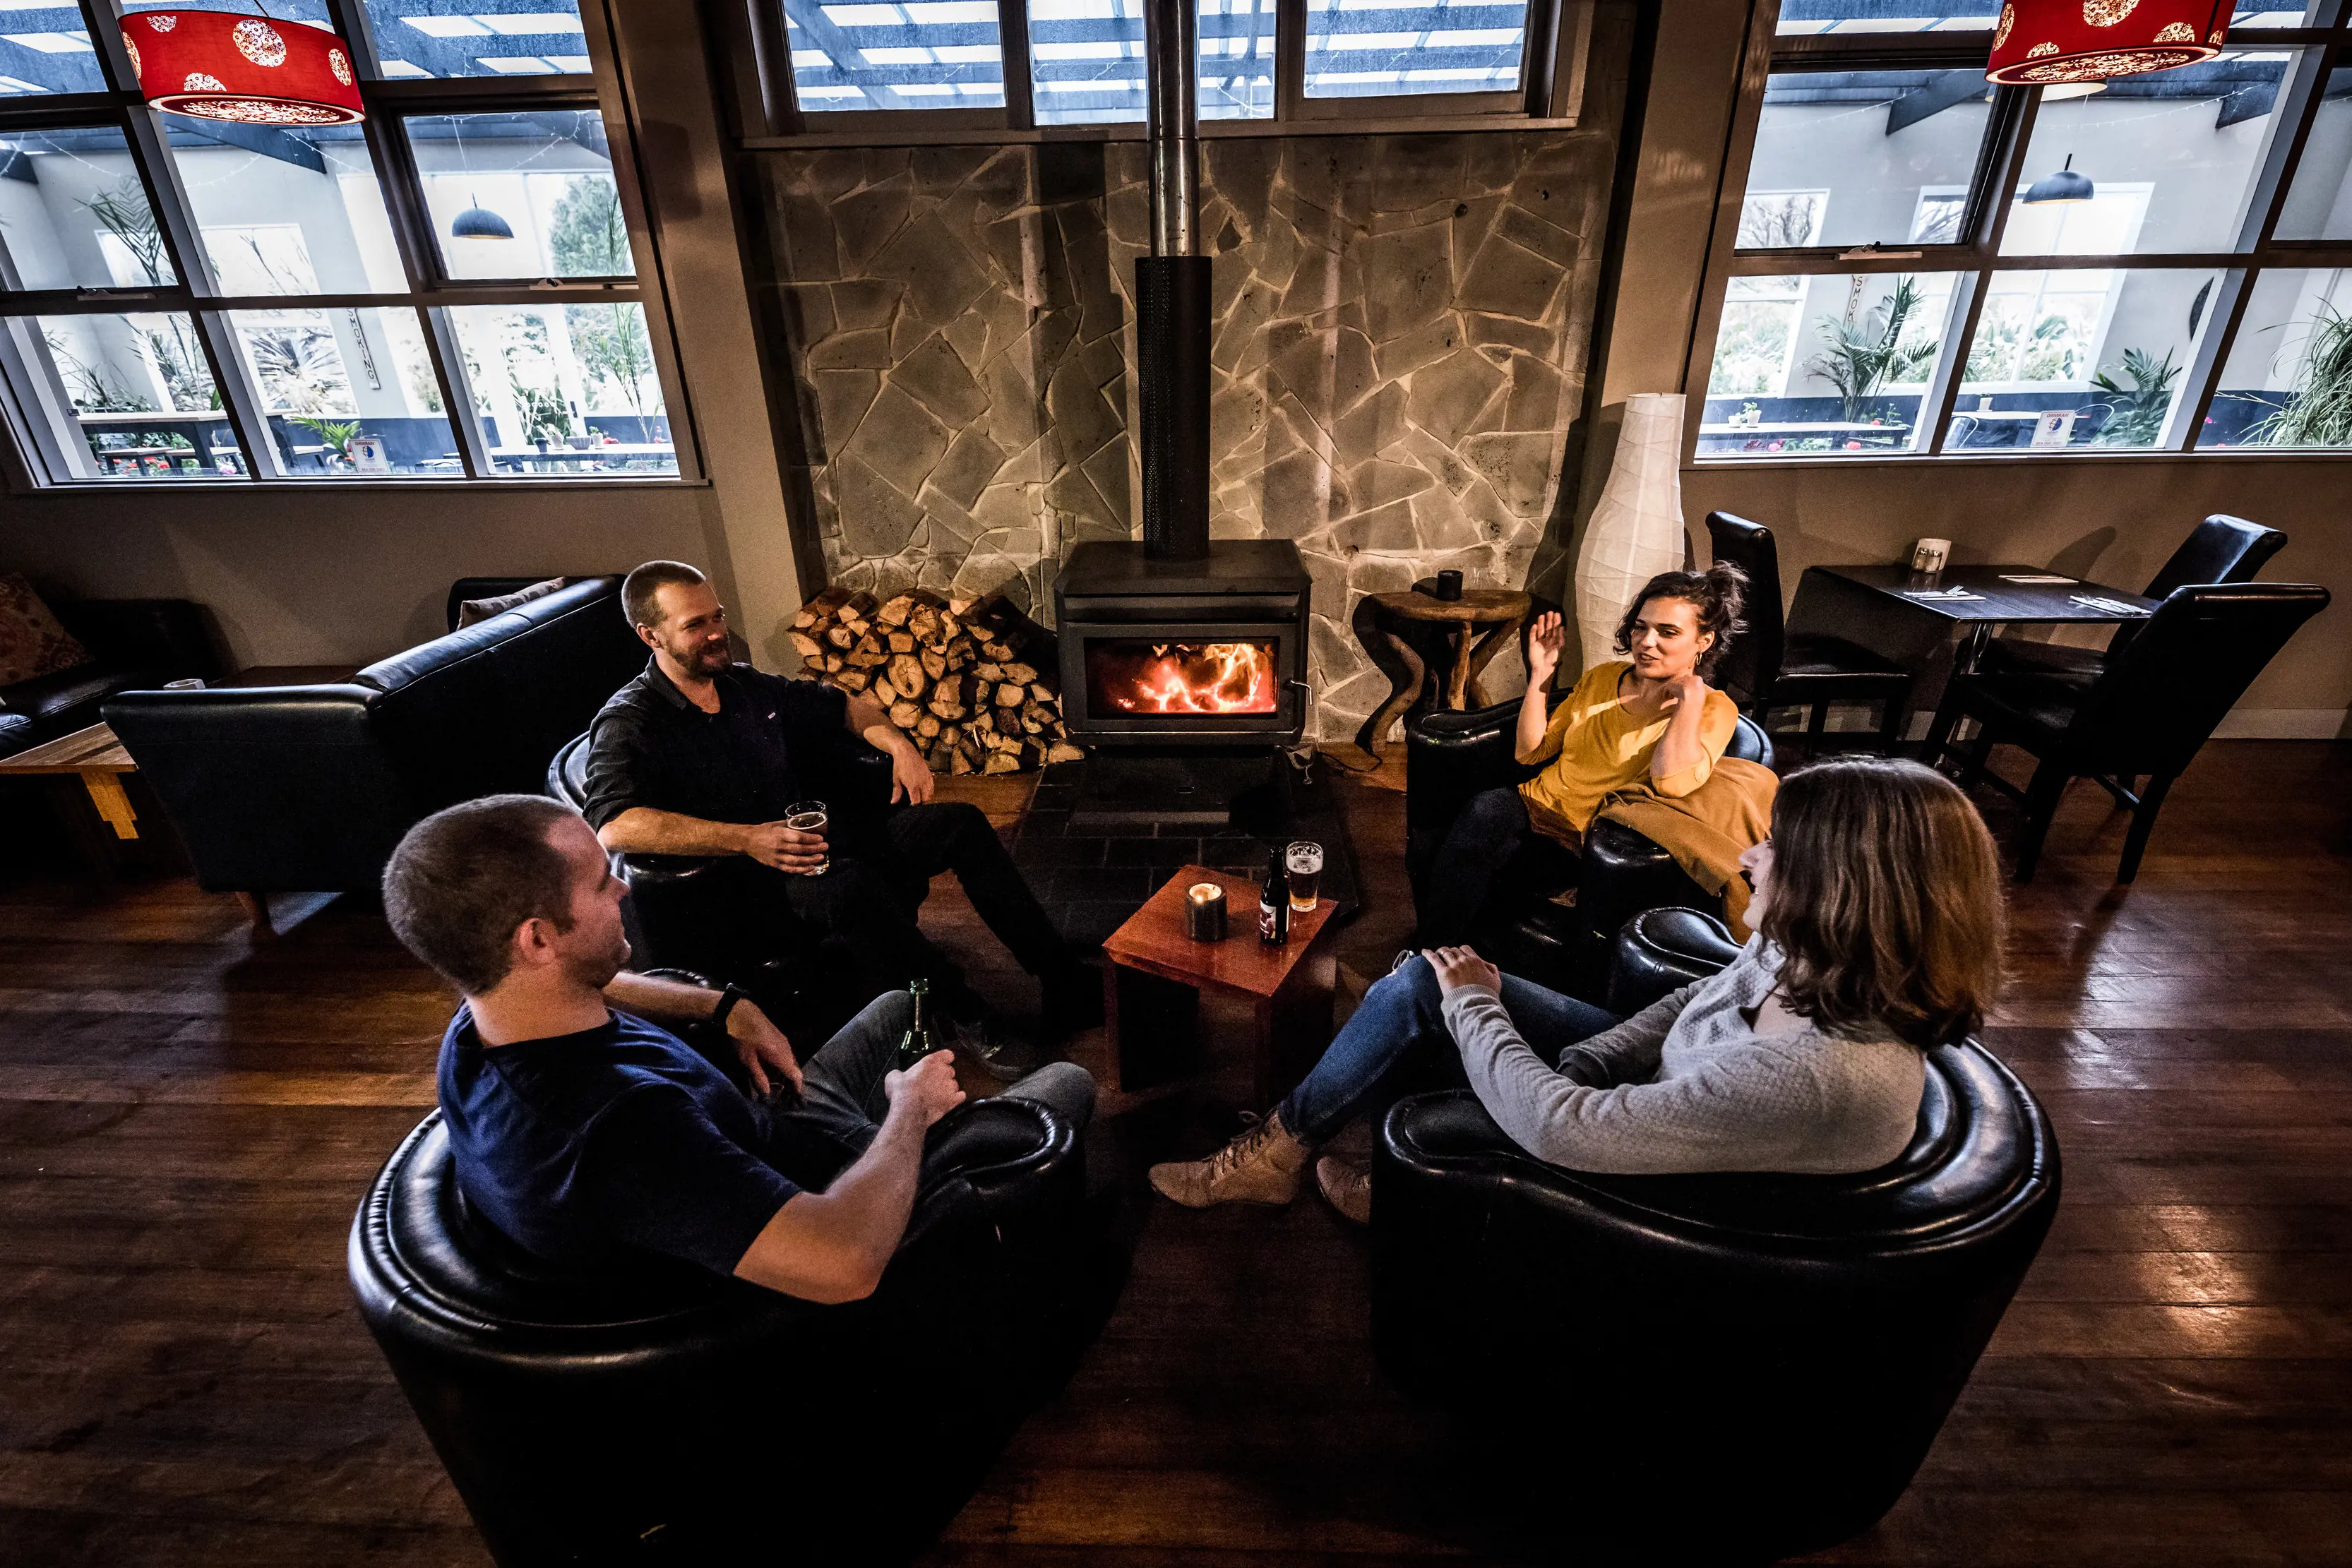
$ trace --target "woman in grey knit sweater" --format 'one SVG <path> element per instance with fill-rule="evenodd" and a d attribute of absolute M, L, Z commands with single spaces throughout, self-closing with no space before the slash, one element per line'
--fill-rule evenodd
<path fill-rule="evenodd" d="M 1628 1174 L 1717 1171 L 1857 1172 L 1895 1158 L 1913 1135 L 1925 1076 L 1922 1050 L 1973 1032 L 1998 989 L 2004 920 L 1997 852 L 1976 810 L 1949 780 L 1914 762 L 1862 757 L 1828 759 L 1792 773 L 1778 793 L 1771 839 L 1743 855 L 1756 935 L 1730 966 L 1620 1022 L 1600 1009 L 1499 972 L 1465 946 L 1410 956 L 1374 987 L 1309 1076 L 1265 1119 L 1209 1159 L 1154 1166 L 1153 1185 L 1179 1203 L 1288 1202 L 1315 1151 L 1360 1110 L 1391 1100 L 1414 1061 L 1458 1069 L 1502 1129 L 1537 1158 L 1581 1170 Z M 1328 1155 L 1316 1165 L 1318 1185 L 1338 1208 L 1358 1221 L 1370 1218 L 1370 1176 Z"/>

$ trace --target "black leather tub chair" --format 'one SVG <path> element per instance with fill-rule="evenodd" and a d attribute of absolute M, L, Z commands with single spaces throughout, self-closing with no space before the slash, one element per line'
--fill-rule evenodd
<path fill-rule="evenodd" d="M 360 670 L 348 683 L 296 686 L 128 692 L 108 700 L 103 711 L 179 831 L 203 887 L 215 892 L 373 892 L 401 834 L 432 810 L 488 793 L 540 791 L 550 758 L 644 663 L 646 655 L 618 607 L 619 578 L 592 578 Z"/>
<path fill-rule="evenodd" d="M 1459 1409 L 1507 1462 L 1515 1452 L 1576 1511 L 1550 1522 L 1605 1559 L 1612 1523 L 1625 1533 L 1614 1545 L 1642 1563 L 1759 1563 L 1827 1546 L 1867 1528 L 1893 1505 L 1916 1471 L 2049 1229 L 2059 1199 L 2060 1157 L 2048 1120 L 2022 1082 L 1977 1041 L 1932 1051 L 1916 1139 L 1892 1165 L 1853 1176 L 1734 1175 L 1633 1177 L 1584 1175 L 1538 1163 L 1517 1150 L 1467 1090 L 1404 1099 L 1384 1119 L 1374 1156 L 1373 1331 L 1381 1365 L 1410 1391 Z M 1612 1007 L 1632 1010 L 1728 961 L 1736 950 L 1719 925 L 1690 910 L 1656 910 L 1637 916 L 1617 943 Z"/>
<path fill-rule="evenodd" d="M 826 1307 L 651 1260 L 611 1277 L 582 1278 L 527 1255 L 471 1210 L 457 1185 L 440 1113 L 429 1114 L 384 1165 L 353 1221 L 347 1261 L 362 1312 L 496 1561 L 505 1568 L 562 1564 L 904 1562 L 952 1517 L 1026 1410 L 1057 1385 L 1107 1313 L 1117 1262 L 1086 1224 L 1080 1138 L 1043 1106 L 998 1098 L 959 1106 L 933 1134 L 948 1163 L 919 1196 L 909 1236 L 873 1298 Z"/>
<path fill-rule="evenodd" d="M 704 883 L 722 862 L 704 856 L 620 855 L 612 857 L 630 893 L 624 910 L 633 948 L 645 963 L 685 967 L 739 984 L 793 1039 L 823 1041 L 870 998 L 855 979 L 866 967 L 846 944 L 830 940 L 782 954 L 746 953 L 719 916 L 724 902 L 702 896 Z M 893 782 L 890 756 L 845 730 L 818 754 L 797 759 L 814 797 L 824 800 L 838 821 L 877 817 L 890 800 Z M 563 746 L 548 766 L 543 788 L 549 796 L 584 811 L 591 735 L 583 733 Z M 919 901 L 929 894 L 927 884 L 915 891 Z"/>
<path fill-rule="evenodd" d="M 1596 821 L 1585 842 L 1577 904 L 1569 908 L 1539 896 L 1490 913 L 1490 929 L 1479 937 L 1479 950 L 1508 972 L 1564 993 L 1598 997 L 1610 941 L 1629 919 L 1644 909 L 1676 906 L 1721 911 L 1719 898 L 1701 891 L 1664 851 L 1639 833 L 1614 822 Z M 1447 833 L 1471 796 L 1485 789 L 1518 784 L 1538 770 L 1515 762 L 1515 727 L 1520 703 L 1516 700 L 1473 712 L 1434 712 L 1407 725 L 1407 869 L 1418 906 Z M 1773 747 L 1760 726 L 1743 716 L 1727 754 L 1773 767 Z"/>

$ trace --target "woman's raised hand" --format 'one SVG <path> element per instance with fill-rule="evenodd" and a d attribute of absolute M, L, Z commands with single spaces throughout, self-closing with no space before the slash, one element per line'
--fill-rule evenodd
<path fill-rule="evenodd" d="M 1537 618 L 1530 628 L 1527 651 L 1529 686 L 1538 688 L 1549 682 L 1557 667 L 1564 644 L 1564 630 L 1561 616 L 1557 612 L 1548 612 Z"/>

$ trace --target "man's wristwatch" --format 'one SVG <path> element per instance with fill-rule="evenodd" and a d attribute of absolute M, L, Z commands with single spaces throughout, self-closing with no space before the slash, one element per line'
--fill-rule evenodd
<path fill-rule="evenodd" d="M 746 1000 L 746 993 L 735 984 L 730 983 L 721 990 L 719 998 L 708 1020 L 712 1027 L 723 1030 L 730 1014 L 739 1001 Z"/>

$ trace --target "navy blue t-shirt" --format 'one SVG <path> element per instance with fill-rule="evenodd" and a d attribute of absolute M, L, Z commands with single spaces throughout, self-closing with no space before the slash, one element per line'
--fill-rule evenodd
<path fill-rule="evenodd" d="M 719 1274 L 729 1274 L 797 1186 L 762 1159 L 772 1134 L 769 1114 L 685 1042 L 649 1022 L 615 1012 L 603 1027 L 574 1034 L 484 1048 L 467 1005 L 461 1005 L 445 1035 L 438 1063 L 438 1092 L 462 1191 L 498 1230 L 550 1262 L 597 1267 L 648 1252 L 683 1259 Z"/>

